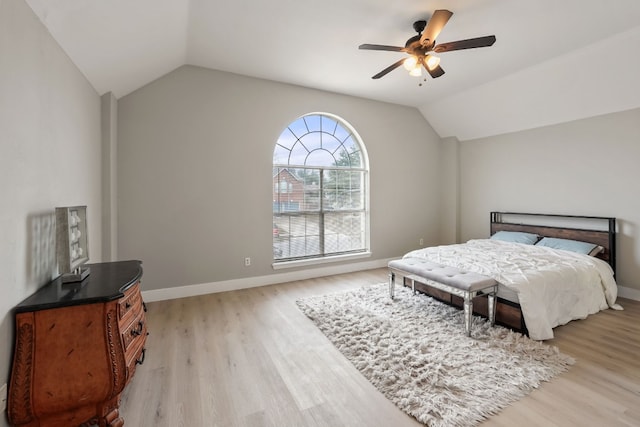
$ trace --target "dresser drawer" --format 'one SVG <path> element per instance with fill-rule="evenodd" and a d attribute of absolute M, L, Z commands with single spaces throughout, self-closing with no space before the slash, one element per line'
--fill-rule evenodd
<path fill-rule="evenodd" d="M 125 327 L 121 329 L 122 341 L 125 354 L 127 356 L 131 348 L 136 346 L 136 341 L 144 341 L 147 333 L 146 321 L 143 310 L 138 310 L 138 315 L 134 320 Z M 139 347 L 141 344 L 137 343 Z"/>
<path fill-rule="evenodd" d="M 128 379 L 132 378 L 138 365 L 143 365 L 146 355 L 146 348 L 143 346 L 138 348 L 137 346 L 132 348 L 137 350 L 132 353 L 135 357 L 128 360 L 126 372 L 127 378 Z"/>
<path fill-rule="evenodd" d="M 137 310 L 137 308 L 142 307 L 143 304 L 138 282 L 132 286 L 126 291 L 124 292 L 124 296 L 118 302 L 118 319 L 121 320 L 125 319 L 130 313 Z"/>

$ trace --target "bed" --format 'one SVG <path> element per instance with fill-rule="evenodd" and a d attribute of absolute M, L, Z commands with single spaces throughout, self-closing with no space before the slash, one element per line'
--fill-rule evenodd
<path fill-rule="evenodd" d="M 537 340 L 553 339 L 553 328 L 608 308 L 621 308 L 616 304 L 617 290 L 615 279 L 615 236 L 616 218 L 604 217 L 536 214 L 508 212 L 490 212 L 490 239 L 471 239 L 466 243 L 425 248 L 409 252 L 402 258 L 421 258 L 466 271 L 482 274 L 493 278 L 499 283 L 496 306 L 495 322 L 524 333 Z M 415 283 L 415 289 L 454 306 L 462 306 L 462 299 L 429 284 L 429 279 Z M 488 316 L 487 297 L 479 296 L 473 300 L 474 314 Z"/>

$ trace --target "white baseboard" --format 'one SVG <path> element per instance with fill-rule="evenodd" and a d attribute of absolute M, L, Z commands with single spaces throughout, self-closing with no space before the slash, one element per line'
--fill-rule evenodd
<path fill-rule="evenodd" d="M 228 291 L 237 290 L 307 279 L 333 275 L 386 267 L 389 261 L 396 258 L 377 260 L 301 270 L 264 276 L 260 276 L 216 282 L 188 285 L 161 289 L 142 291 L 142 296 L 146 302 L 161 301 Z M 640 301 L 640 290 L 622 286 L 618 286 L 618 296 L 624 298 Z"/>
<path fill-rule="evenodd" d="M 624 298 L 640 301 L 640 290 L 639 290 L 632 288 L 622 286 L 618 286 L 618 296 Z"/>
<path fill-rule="evenodd" d="M 142 291 L 143 299 L 148 302 L 167 300 L 208 294 L 263 286 L 275 284 L 320 277 L 386 267 L 389 261 L 396 258 L 385 259 L 345 264 L 336 266 L 322 267 L 263 276 L 250 277 L 223 281 L 188 285 L 169 288 Z"/>

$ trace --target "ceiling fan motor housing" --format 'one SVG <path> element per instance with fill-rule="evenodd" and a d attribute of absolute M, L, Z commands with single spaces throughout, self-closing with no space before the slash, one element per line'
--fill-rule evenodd
<path fill-rule="evenodd" d="M 423 33 L 422 32 L 426 26 L 426 20 L 417 20 L 419 21 L 415 21 L 413 25 L 414 30 L 419 33 Z"/>

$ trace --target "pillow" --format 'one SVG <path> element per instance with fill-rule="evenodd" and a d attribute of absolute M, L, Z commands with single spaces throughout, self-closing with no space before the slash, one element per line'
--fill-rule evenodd
<path fill-rule="evenodd" d="M 574 252 L 594 256 L 604 250 L 603 247 L 596 244 L 573 240 L 567 239 L 545 237 L 535 244 L 538 246 L 542 246 Z"/>
<path fill-rule="evenodd" d="M 539 240 L 539 236 L 535 234 L 523 232 L 505 231 L 498 231 L 490 237 L 490 239 L 503 241 L 510 242 L 527 244 L 531 245 L 535 244 Z"/>

